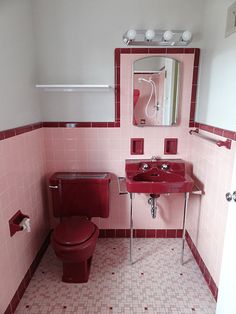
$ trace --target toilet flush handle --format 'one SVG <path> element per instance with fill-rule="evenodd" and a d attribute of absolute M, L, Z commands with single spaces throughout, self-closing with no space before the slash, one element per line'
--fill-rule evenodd
<path fill-rule="evenodd" d="M 52 189 L 58 189 L 60 187 L 56 186 L 49 185 L 49 188 Z"/>

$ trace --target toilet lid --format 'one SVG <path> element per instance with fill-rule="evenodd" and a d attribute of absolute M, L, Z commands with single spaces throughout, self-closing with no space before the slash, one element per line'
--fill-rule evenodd
<path fill-rule="evenodd" d="M 88 240 L 93 234 L 97 228 L 93 223 L 87 220 L 81 219 L 76 217 L 72 217 L 74 218 L 63 221 L 58 225 L 56 227 L 54 230 L 53 235 L 53 239 L 57 242 L 64 245 L 75 245 L 80 244 Z"/>

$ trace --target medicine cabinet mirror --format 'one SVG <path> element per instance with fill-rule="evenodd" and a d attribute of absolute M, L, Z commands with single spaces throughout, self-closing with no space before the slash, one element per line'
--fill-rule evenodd
<path fill-rule="evenodd" d="M 160 56 L 151 56 L 136 60 L 133 65 L 133 69 L 132 73 L 133 77 L 133 124 L 137 126 L 169 126 L 177 124 L 179 84 L 179 72 L 180 64 L 176 59 Z"/>

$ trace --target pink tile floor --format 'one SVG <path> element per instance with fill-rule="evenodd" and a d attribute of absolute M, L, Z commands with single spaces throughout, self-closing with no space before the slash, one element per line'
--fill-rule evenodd
<path fill-rule="evenodd" d="M 16 311 L 17 314 L 73 314 L 114 313 L 129 314 L 133 313 L 178 314 L 193 313 L 214 314 L 216 304 L 188 247 L 185 251 L 185 266 L 180 265 L 181 239 L 134 239 L 134 263 L 131 267 L 129 260 L 129 239 L 99 239 L 97 245 L 93 259 L 89 282 L 85 284 L 67 284 L 61 282 L 61 263 L 55 256 L 51 248 L 48 249 L 25 293 Z"/>

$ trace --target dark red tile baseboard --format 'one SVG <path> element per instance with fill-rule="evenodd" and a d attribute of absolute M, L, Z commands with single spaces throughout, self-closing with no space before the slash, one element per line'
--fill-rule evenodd
<path fill-rule="evenodd" d="M 186 240 L 191 251 L 200 269 L 209 288 L 212 294 L 216 301 L 217 301 L 218 293 L 218 289 L 210 273 L 200 255 L 190 236 L 188 232 L 186 232 Z"/>
<path fill-rule="evenodd" d="M 5 314 L 13 314 L 15 311 L 31 279 L 41 260 L 50 242 L 50 239 L 51 231 L 47 236 L 39 251 L 31 265 L 20 284 L 18 288 L 9 305 L 4 313 Z"/>
<path fill-rule="evenodd" d="M 133 237 L 136 238 L 181 238 L 182 236 L 182 229 L 134 229 L 133 232 Z M 100 229 L 100 232 L 99 237 L 102 238 L 129 238 L 130 236 L 130 229 Z"/>

